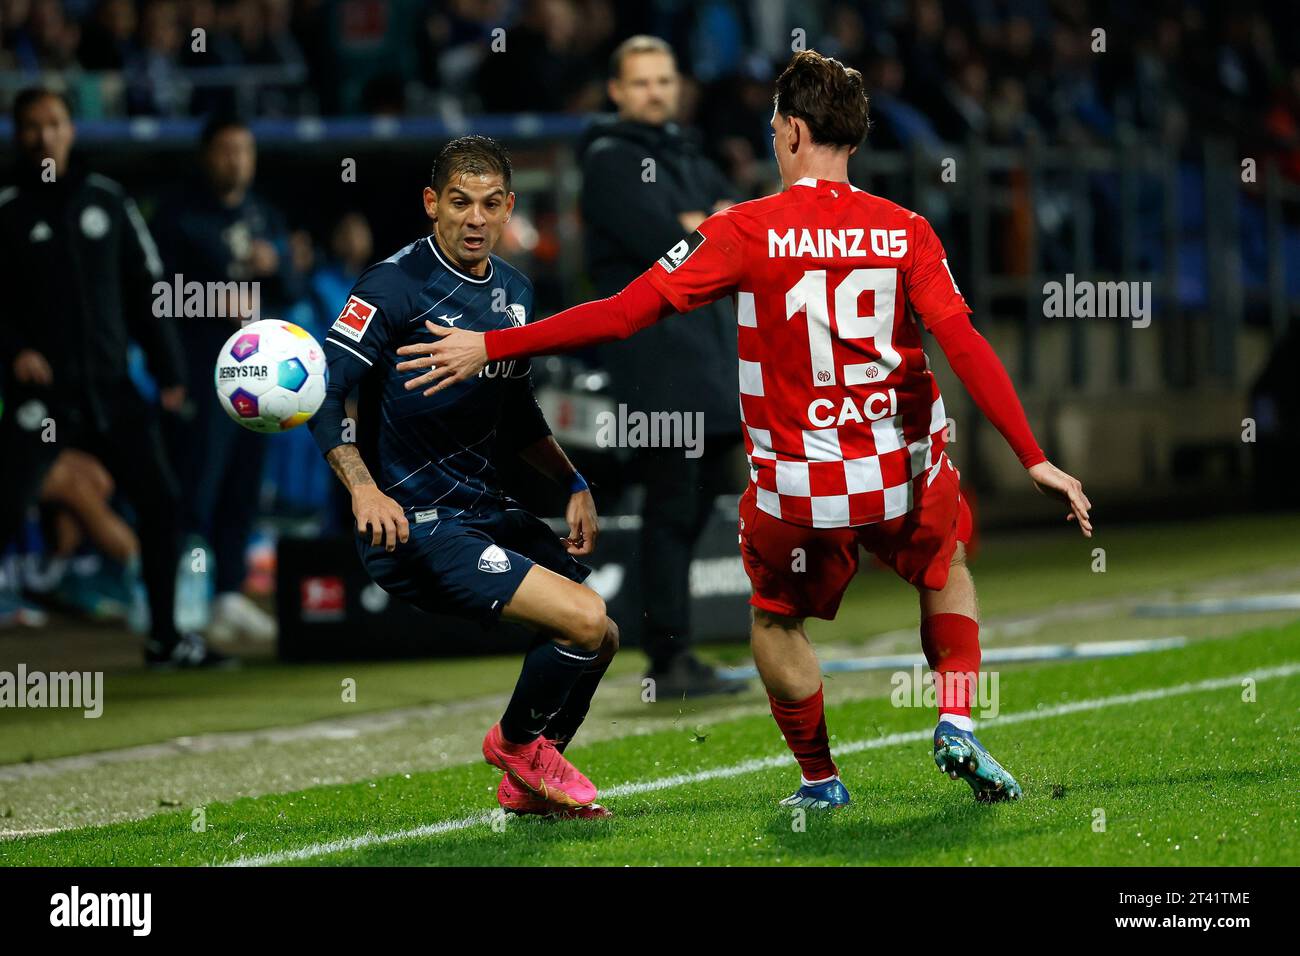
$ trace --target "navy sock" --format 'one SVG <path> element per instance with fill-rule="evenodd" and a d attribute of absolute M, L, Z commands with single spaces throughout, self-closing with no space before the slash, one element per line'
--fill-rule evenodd
<path fill-rule="evenodd" d="M 548 642 L 532 648 L 526 656 L 516 687 L 500 723 L 502 733 L 508 741 L 518 744 L 531 743 L 545 730 L 548 724 L 561 710 L 575 685 L 598 657 L 598 652 Z"/>
<path fill-rule="evenodd" d="M 583 722 L 590 708 L 592 699 L 612 660 L 612 655 L 608 660 L 588 667 L 580 676 L 558 714 L 548 724 L 545 732 L 547 737 L 553 741 L 562 753 Z"/>

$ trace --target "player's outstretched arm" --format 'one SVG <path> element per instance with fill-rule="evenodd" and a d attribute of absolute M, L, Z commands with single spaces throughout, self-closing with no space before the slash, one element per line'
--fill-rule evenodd
<path fill-rule="evenodd" d="M 1091 537 L 1090 504 L 1079 481 L 1050 463 L 1035 440 L 1009 375 L 991 346 L 973 327 L 966 313 L 959 313 L 933 324 L 930 329 L 943 350 L 954 372 L 971 395 L 980 411 L 992 422 L 1015 452 L 1039 491 L 1068 503 L 1071 510 L 1066 519 L 1076 521 L 1085 537 Z"/>
<path fill-rule="evenodd" d="M 625 339 L 676 310 L 643 274 L 614 296 L 576 306 L 544 320 L 517 327 L 481 333 L 439 326 L 426 321 L 427 328 L 438 337 L 434 342 L 403 345 L 395 351 L 407 359 L 396 366 L 398 371 L 428 370 L 404 383 L 408 390 L 422 388 L 429 395 L 476 375 L 488 361 L 506 360 L 567 351 L 587 346 Z"/>
<path fill-rule="evenodd" d="M 383 544 L 387 551 L 393 551 L 398 543 L 406 543 L 409 537 L 409 525 L 402 508 L 397 502 L 379 490 L 355 445 L 343 444 L 332 448 L 325 456 L 334 472 L 350 493 L 358 533 L 364 536 L 369 535 L 371 544 L 376 546 Z"/>

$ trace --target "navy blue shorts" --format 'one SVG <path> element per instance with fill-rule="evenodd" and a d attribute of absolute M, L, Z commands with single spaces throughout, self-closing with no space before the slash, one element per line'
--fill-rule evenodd
<path fill-rule="evenodd" d="M 361 558 L 371 578 L 385 590 L 430 613 L 453 615 L 489 623 L 496 621 L 530 569 L 537 564 L 581 584 L 592 570 L 569 555 L 557 534 L 545 522 L 525 511 L 513 508 L 501 511 L 466 515 L 440 521 L 430 534 L 415 535 L 391 552 L 370 544 L 368 538 L 357 539 Z"/>

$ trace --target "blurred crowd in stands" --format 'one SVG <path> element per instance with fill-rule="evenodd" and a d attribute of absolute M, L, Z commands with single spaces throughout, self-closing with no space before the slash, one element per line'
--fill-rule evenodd
<path fill-rule="evenodd" d="M 1300 175 L 1300 35 L 1281 0 L 1160 0 L 1140 4 L 1111 0 L 720 0 L 617 3 L 612 0 L 0 0 L 0 70 L 29 78 L 46 70 L 115 78 L 88 97 L 109 115 L 199 115 L 236 104 L 231 82 L 255 67 L 272 71 L 244 110 L 261 114 L 473 114 L 484 112 L 595 112 L 605 106 L 606 59 L 622 37 L 650 32 L 672 43 L 688 82 L 682 120 L 698 126 L 743 180 L 746 163 L 766 155 L 771 80 L 795 44 L 816 48 L 864 71 L 874 99 L 876 146 L 983 138 L 1012 145 L 1036 138 L 1072 142 L 1111 138 L 1122 125 L 1177 138 L 1191 124 L 1290 149 L 1290 172 Z"/>

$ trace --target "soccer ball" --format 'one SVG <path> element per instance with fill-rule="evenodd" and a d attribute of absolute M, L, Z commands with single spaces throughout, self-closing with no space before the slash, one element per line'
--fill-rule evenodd
<path fill-rule="evenodd" d="M 214 379 L 219 402 L 230 417 L 245 428 L 262 433 L 286 431 L 306 422 L 319 408 L 325 396 L 327 363 L 321 346 L 309 333 L 297 325 L 282 320 L 268 319 L 251 323 L 234 333 L 223 346 L 217 360 Z"/>

